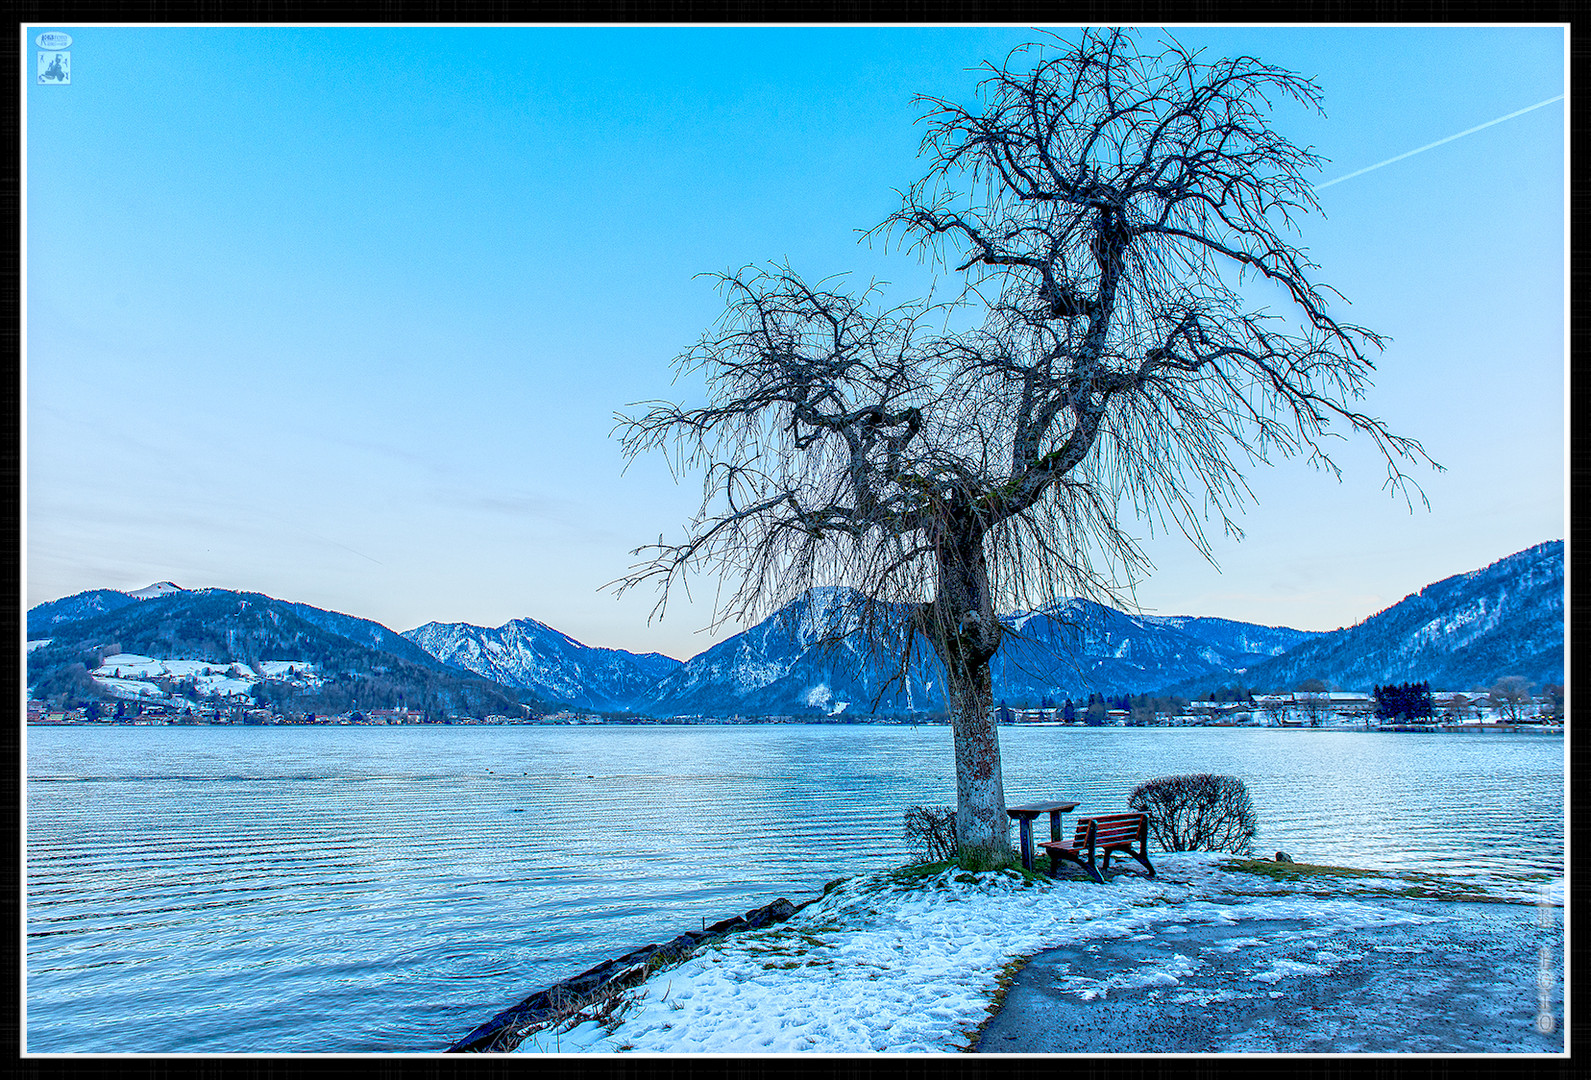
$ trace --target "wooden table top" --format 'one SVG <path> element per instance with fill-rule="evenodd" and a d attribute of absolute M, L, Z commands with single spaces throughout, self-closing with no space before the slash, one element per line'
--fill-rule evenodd
<path fill-rule="evenodd" d="M 1039 813 L 1053 812 L 1065 813 L 1075 809 L 1078 803 L 1074 802 L 1046 802 L 1007 807 L 1007 814 L 1013 818 L 1030 817 L 1036 817 Z"/>

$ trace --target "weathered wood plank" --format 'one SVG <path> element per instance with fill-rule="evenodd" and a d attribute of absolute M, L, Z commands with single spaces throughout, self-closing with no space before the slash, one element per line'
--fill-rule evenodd
<path fill-rule="evenodd" d="M 1039 802 L 1007 807 L 1007 813 L 1014 818 L 1024 815 L 1036 817 L 1039 813 L 1060 812 L 1069 812 L 1078 806 L 1077 802 L 1057 801 L 1055 802 Z"/>

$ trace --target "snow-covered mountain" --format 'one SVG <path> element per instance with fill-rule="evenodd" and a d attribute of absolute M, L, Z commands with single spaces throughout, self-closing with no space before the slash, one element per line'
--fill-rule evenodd
<path fill-rule="evenodd" d="M 496 692 L 492 686 L 461 687 L 455 677 L 480 677 L 514 694 L 587 709 L 661 715 L 847 715 L 921 713 L 943 709 L 943 682 L 937 661 L 922 641 L 907 678 L 896 681 L 891 651 L 873 655 L 855 629 L 867 608 L 858 592 L 837 588 L 816 589 L 757 624 L 683 663 L 670 657 L 588 646 L 531 618 L 492 628 L 430 622 L 400 635 L 368 620 L 254 594 L 207 589 L 188 591 L 162 582 L 133 594 L 100 589 L 36 606 L 27 613 L 29 638 L 53 640 L 28 649 L 29 683 L 92 657 L 107 643 L 145 656 L 219 661 L 300 658 L 314 662 L 326 677 L 323 696 L 339 685 L 339 671 L 391 682 L 401 670 L 405 695 L 446 703 Z M 1204 617 L 1130 615 L 1103 605 L 1068 599 L 1004 619 L 1009 633 L 993 663 L 994 699 L 1015 707 L 1087 697 L 1088 693 L 1196 692 L 1235 682 L 1261 689 L 1289 689 L 1314 676 L 1349 690 L 1426 678 L 1438 689 L 1470 689 L 1511 673 L 1542 683 L 1564 680 L 1564 543 L 1554 540 L 1435 584 L 1355 626 L 1325 634 Z M 875 610 L 884 623 L 899 619 L 902 610 L 879 604 Z"/>
<path fill-rule="evenodd" d="M 1563 681 L 1563 544 L 1557 541 L 1536 546 L 1480 570 L 1441 581 L 1353 627 L 1326 633 L 1203 617 L 1130 615 L 1107 606 L 1070 598 L 1004 619 L 1009 632 L 992 665 L 995 699 L 1015 707 L 1087 697 L 1088 693 L 1198 692 L 1233 683 L 1264 689 L 1289 690 L 1306 678 L 1319 677 L 1346 689 L 1370 689 L 1374 684 L 1428 679 L 1439 689 L 1469 689 L 1510 673 L 1541 683 Z M 640 708 L 661 714 L 835 713 L 842 701 L 851 713 L 865 713 L 893 668 L 849 638 L 832 651 L 817 647 L 823 612 L 842 599 L 855 608 L 857 595 L 830 589 L 817 602 L 798 601 L 764 622 L 709 649 L 666 678 Z M 919 712 L 943 709 L 942 676 L 930 653 L 924 648 L 908 682 L 878 700 L 878 712 Z"/>
<path fill-rule="evenodd" d="M 1429 680 L 1435 689 L 1464 690 L 1486 687 L 1505 675 L 1519 675 L 1540 685 L 1564 681 L 1564 547 L 1560 540 L 1537 545 L 1477 570 L 1443 579 L 1353 626 L 1339 629 L 1249 668 L 1243 679 L 1247 685 L 1288 689 L 1309 678 L 1319 678 L 1347 690 L 1369 690 L 1378 684 Z"/>
<path fill-rule="evenodd" d="M 853 590 L 828 587 L 813 590 L 757 625 L 700 653 L 662 680 L 639 707 L 659 715 L 813 715 L 864 714 L 875 710 L 887 714 L 935 711 L 944 701 L 936 666 L 925 653 L 913 666 L 909 677 L 880 696 L 895 671 L 887 656 L 871 655 L 862 635 L 851 633 L 863 617 L 862 595 Z M 880 605 L 883 620 L 899 617 L 900 610 Z"/>
<path fill-rule="evenodd" d="M 1171 627 L 1211 646 L 1240 658 L 1240 664 L 1256 663 L 1273 656 L 1277 656 L 1321 634 L 1317 631 L 1303 631 L 1285 627 L 1274 627 L 1211 617 L 1187 616 L 1140 616 L 1139 621 Z"/>
<path fill-rule="evenodd" d="M 544 699 L 601 711 L 632 711 L 660 682 L 680 665 L 680 661 L 654 652 L 639 655 L 620 650 L 589 646 L 535 620 L 524 617 L 491 629 L 468 624 L 431 622 L 405 632 L 402 636 L 443 662 L 473 672 L 503 685 L 529 690 Z"/>
<path fill-rule="evenodd" d="M 86 619 L 136 603 L 136 599 L 130 594 L 116 590 L 96 589 L 40 604 L 27 612 L 27 633 L 30 639 L 48 636 L 57 625 Z"/>
<path fill-rule="evenodd" d="M 78 621 L 144 601 L 186 591 L 173 583 L 166 581 L 152 584 L 133 592 L 99 589 L 86 591 L 61 599 L 40 604 L 29 610 L 27 618 L 27 634 L 32 639 L 48 634 L 53 627 L 61 623 Z"/>
<path fill-rule="evenodd" d="M 172 670 L 166 660 L 226 669 L 235 664 L 265 679 L 274 660 L 312 665 L 324 678 L 284 688 L 298 710 L 320 712 L 405 705 L 438 717 L 457 712 L 518 714 L 520 703 L 534 704 L 534 696 L 492 683 L 439 661 L 413 643 L 375 622 L 257 594 L 220 589 L 159 589 L 141 601 L 128 594 L 98 590 L 39 605 L 28 613 L 29 637 L 47 641 L 27 651 L 28 686 L 35 697 L 83 696 L 92 689 L 92 675 L 109 656 L 124 658 L 108 674 L 114 680 L 117 666 Z"/>
<path fill-rule="evenodd" d="M 184 591 L 181 587 L 169 581 L 165 581 L 152 584 L 144 588 L 129 594 L 135 600 L 148 600 Z"/>
<path fill-rule="evenodd" d="M 1227 681 L 1249 665 L 1318 636 L 1315 632 L 1198 617 L 1130 615 L 1109 606 L 1070 598 L 1006 620 L 1008 633 L 992 664 L 995 698 L 1015 707 L 1087 697 L 1091 693 L 1143 693 L 1188 680 L 1209 677 Z"/>
<path fill-rule="evenodd" d="M 944 709 L 942 669 L 921 637 L 909 677 L 880 694 L 896 670 L 889 655 L 870 654 L 862 640 L 850 635 L 835 643 L 824 640 L 824 626 L 845 630 L 861 617 L 862 597 L 849 589 L 824 589 L 790 604 L 760 624 L 705 651 L 666 678 L 640 707 L 661 714 L 746 714 L 923 713 Z M 1145 692 L 1189 678 L 1214 675 L 1230 678 L 1240 667 L 1316 635 L 1310 632 L 1212 619 L 1133 617 L 1106 606 L 1074 599 L 1003 619 L 1008 633 L 992 664 L 995 699 L 1017 707 L 1086 696 L 1091 692 Z M 900 610 L 885 607 L 884 619 L 898 619 Z"/>

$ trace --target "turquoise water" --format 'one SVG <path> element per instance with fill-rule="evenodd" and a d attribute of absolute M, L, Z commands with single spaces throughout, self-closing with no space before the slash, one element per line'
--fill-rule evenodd
<path fill-rule="evenodd" d="M 815 725 L 737 727 L 27 728 L 26 1050 L 33 1053 L 235 1053 L 436 1051 L 532 991 L 624 951 L 785 896 L 798 902 L 840 875 L 907 862 L 900 826 L 906 806 L 954 803 L 950 729 Z M 1259 852 L 1286 849 L 1296 860 L 1459 873 L 1563 873 L 1564 743 L 1562 737 L 1409 735 L 1301 730 L 1016 728 L 1000 729 L 1008 803 L 1064 796 L 1085 812 L 1121 809 L 1137 782 L 1168 773 L 1208 771 L 1243 777 L 1260 816 Z"/>

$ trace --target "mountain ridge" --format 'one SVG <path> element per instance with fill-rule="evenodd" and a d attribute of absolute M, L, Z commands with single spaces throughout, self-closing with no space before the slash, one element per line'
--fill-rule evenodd
<path fill-rule="evenodd" d="M 466 623 L 430 622 L 400 634 L 370 620 L 258 594 L 211 589 L 184 590 L 164 581 L 133 594 L 97 589 L 38 605 L 27 613 L 29 637 L 62 636 L 28 651 L 29 678 L 101 637 L 127 648 L 183 640 L 215 660 L 246 659 L 187 614 L 183 634 L 150 637 L 152 617 L 196 605 L 237 632 L 250 603 L 294 624 L 299 638 L 272 636 L 255 623 L 256 645 L 313 639 L 306 626 L 347 647 L 318 646 L 323 654 L 369 652 L 409 666 L 411 693 L 427 680 L 476 679 L 500 696 L 601 712 L 661 715 L 763 715 L 918 714 L 942 710 L 943 679 L 936 660 L 919 637 L 914 662 L 904 673 L 889 656 L 874 655 L 856 635 L 834 639 L 825 626 L 853 627 L 864 601 L 856 591 L 832 587 L 813 591 L 755 625 L 685 660 L 589 645 L 527 616 L 490 629 Z M 993 663 L 996 702 L 1017 707 L 1086 696 L 1090 692 L 1194 695 L 1236 682 L 1262 689 L 1288 689 L 1313 676 L 1346 688 L 1367 690 L 1375 683 L 1418 681 L 1470 685 L 1514 673 L 1540 683 L 1563 680 L 1563 541 L 1534 545 L 1474 571 L 1441 579 L 1349 627 L 1322 633 L 1207 616 L 1132 614 L 1090 601 L 1063 599 L 1003 618 L 1009 635 Z M 383 664 L 364 656 L 354 666 L 368 673 Z M 886 623 L 903 613 L 885 604 L 880 610 Z"/>
<path fill-rule="evenodd" d="M 293 693 L 279 684 L 275 689 L 304 711 L 340 711 L 356 704 L 365 708 L 402 705 L 436 714 L 462 709 L 517 713 L 541 703 L 530 694 L 490 683 L 469 672 L 444 664 L 416 645 L 375 622 L 254 593 L 220 589 L 172 589 L 139 601 L 126 593 L 127 602 L 78 602 L 87 592 L 30 610 L 29 625 L 49 634 L 47 642 L 27 651 L 28 686 L 36 696 L 92 693 L 96 687 L 90 672 L 109 654 L 131 654 L 241 666 L 254 671 L 264 684 L 267 661 L 292 661 L 313 664 L 326 676 L 314 689 Z M 87 614 L 73 620 L 62 615 L 78 610 Z"/>
<path fill-rule="evenodd" d="M 681 662 L 657 653 L 635 654 L 626 651 L 587 645 L 534 619 L 520 617 L 493 629 L 466 623 L 429 622 L 400 635 L 442 661 L 505 685 L 530 690 L 549 699 L 596 711 L 630 711 L 650 687 Z"/>
<path fill-rule="evenodd" d="M 1532 546 L 1480 568 L 1436 581 L 1356 623 L 1339 629 L 1248 669 L 1244 675 L 1247 682 L 1293 687 L 1302 679 L 1317 678 L 1350 689 L 1368 690 L 1377 684 L 1429 681 L 1436 689 L 1477 690 L 1506 675 L 1519 675 L 1539 684 L 1564 682 L 1564 545 L 1561 539 Z M 1197 680 L 1180 687 L 1194 692 L 1210 688 Z"/>

